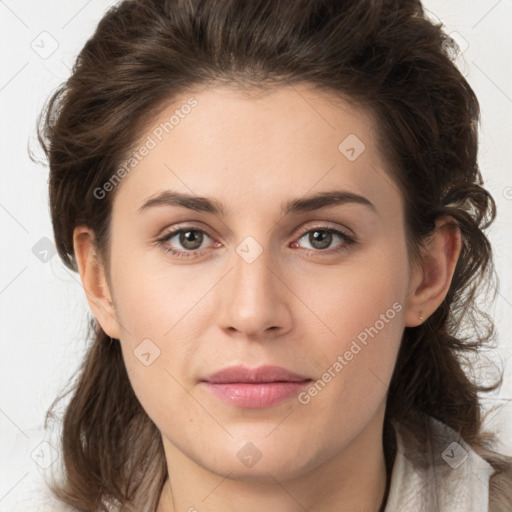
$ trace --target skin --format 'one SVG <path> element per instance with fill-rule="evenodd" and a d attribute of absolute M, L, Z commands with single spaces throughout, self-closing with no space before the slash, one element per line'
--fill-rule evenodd
<path fill-rule="evenodd" d="M 384 498 L 386 482 L 382 437 L 386 395 L 404 327 L 418 325 L 437 309 L 447 293 L 460 250 L 460 231 L 441 218 L 431 242 L 422 249 L 423 261 L 410 267 L 406 244 L 402 198 L 377 147 L 373 120 L 367 113 L 308 86 L 278 87 L 265 94 L 246 95 L 224 85 L 185 95 L 163 111 L 142 137 L 142 141 L 192 95 L 199 103 L 120 183 L 113 205 L 110 280 L 94 249 L 94 233 L 84 225 L 75 228 L 74 243 L 80 274 L 91 309 L 105 332 L 120 341 L 127 370 L 137 397 L 162 434 L 170 476 L 161 497 L 157 512 L 196 511 L 378 511 Z M 402 307 L 307 405 L 294 398 L 264 409 L 244 409 L 227 404 L 205 390 L 198 380 L 228 366 L 275 364 L 318 381 L 364 329 L 374 325 L 395 303 Z M 137 212 L 146 199 L 166 189 L 214 198 L 226 205 L 226 217 L 164 205 Z M 373 203 L 375 210 L 358 203 L 335 205 L 308 212 L 281 214 L 281 203 L 318 192 L 338 189 L 360 194 Z M 198 255 L 182 259 L 165 252 L 164 246 L 187 252 L 178 235 L 158 246 L 154 241 L 177 226 L 204 231 Z M 310 233 L 320 225 L 346 232 L 357 240 L 339 253 L 331 252 L 346 242 L 335 235 L 325 249 Z M 160 356 L 146 367 L 133 352 L 146 337 L 160 349 Z M 365 143 L 365 150 L 352 162 L 337 147 L 351 133 Z M 235 249 L 250 235 L 264 251 L 250 264 Z M 246 467 L 236 455 L 250 441 L 263 456 L 253 467 Z"/>

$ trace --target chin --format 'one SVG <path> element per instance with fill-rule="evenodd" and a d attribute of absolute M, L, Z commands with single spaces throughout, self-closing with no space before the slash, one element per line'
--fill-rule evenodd
<path fill-rule="evenodd" d="M 224 464 L 220 467 L 207 467 L 206 469 L 223 477 L 229 474 L 229 479 L 233 480 L 250 482 L 255 483 L 272 483 L 284 481 L 296 478 L 308 472 L 308 471 L 300 461 L 296 461 L 292 466 L 283 464 L 282 461 L 272 460 L 264 463 L 262 459 L 252 467 L 243 467 L 243 465 L 238 463 Z"/>
<path fill-rule="evenodd" d="M 304 443 L 300 443 L 299 446 L 270 443 L 267 439 L 265 444 L 262 439 L 261 443 L 247 441 L 236 441 L 234 448 L 230 446 L 219 452 L 212 453 L 212 461 L 198 460 L 197 462 L 210 471 L 224 477 L 229 474 L 229 479 L 252 482 L 271 483 L 297 478 L 309 472 L 322 462 L 322 455 L 310 452 L 304 453 L 303 449 Z"/>

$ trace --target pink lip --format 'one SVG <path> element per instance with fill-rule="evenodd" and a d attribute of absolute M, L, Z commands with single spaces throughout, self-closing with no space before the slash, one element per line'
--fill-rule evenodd
<path fill-rule="evenodd" d="M 215 373 L 201 381 L 210 392 L 222 399 L 236 406 L 250 408 L 264 408 L 278 403 L 298 393 L 311 379 L 277 366 L 263 366 L 253 369 L 241 366 L 227 368 Z"/>

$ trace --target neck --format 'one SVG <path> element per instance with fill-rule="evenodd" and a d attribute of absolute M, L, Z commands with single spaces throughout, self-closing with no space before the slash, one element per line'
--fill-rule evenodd
<path fill-rule="evenodd" d="M 321 464 L 295 478 L 280 481 L 269 473 L 257 480 L 245 481 L 232 479 L 227 475 L 219 475 L 196 463 L 164 438 L 164 444 L 169 472 L 160 500 L 157 512 L 175 512 L 179 511 L 216 512 L 231 510 L 250 512 L 265 510 L 279 510 L 283 512 L 345 512 L 357 510 L 375 512 L 383 511 L 389 484 L 386 468 L 386 459 L 383 447 L 383 410 L 380 410 L 372 422 L 338 453 L 334 453 Z"/>

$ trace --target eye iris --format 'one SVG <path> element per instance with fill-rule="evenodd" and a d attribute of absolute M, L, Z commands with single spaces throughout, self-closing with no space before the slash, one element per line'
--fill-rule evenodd
<path fill-rule="evenodd" d="M 201 246 L 203 238 L 203 234 L 198 231 L 189 230 L 180 232 L 180 242 L 185 249 L 196 250 Z M 194 245 L 199 239 L 199 243 L 195 247 Z M 188 235 L 193 235 L 189 237 Z M 192 246 L 189 245 L 192 244 Z"/>
<path fill-rule="evenodd" d="M 332 233 L 328 232 L 324 230 L 316 230 L 311 232 L 309 238 L 312 245 L 316 248 L 321 249 L 329 247 L 332 241 Z M 320 242 L 320 246 L 314 244 L 318 243 L 316 242 Z"/>

